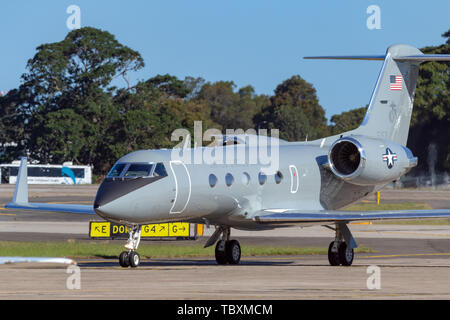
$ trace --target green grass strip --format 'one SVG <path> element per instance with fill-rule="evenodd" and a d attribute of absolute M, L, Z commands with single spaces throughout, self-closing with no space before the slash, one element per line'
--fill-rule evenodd
<path fill-rule="evenodd" d="M 378 205 L 375 203 L 362 203 L 349 206 L 344 210 L 351 211 L 366 211 L 389 210 L 427 210 L 432 209 L 427 203 L 413 202 L 404 202 L 400 203 L 381 203 Z M 402 220 L 380 221 L 374 221 L 375 224 L 402 225 L 450 225 L 450 219 L 419 219 L 415 220 Z"/>
<path fill-rule="evenodd" d="M 363 203 L 351 205 L 345 208 L 345 210 L 350 211 L 366 211 L 389 210 L 415 210 L 432 209 L 429 205 L 425 203 L 407 202 L 401 203 L 381 203 L 378 205 L 375 203 Z"/>

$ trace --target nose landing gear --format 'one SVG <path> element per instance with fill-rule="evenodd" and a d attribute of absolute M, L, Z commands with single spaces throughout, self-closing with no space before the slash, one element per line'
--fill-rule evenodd
<path fill-rule="evenodd" d="M 141 230 L 139 225 L 134 225 L 129 228 L 129 237 L 125 247 L 128 251 L 124 251 L 120 254 L 119 258 L 119 262 L 120 266 L 125 268 L 130 267 L 136 268 L 135 267 L 139 266 L 140 262 L 140 256 L 136 251 L 139 245 L 140 241 L 141 234 Z"/>

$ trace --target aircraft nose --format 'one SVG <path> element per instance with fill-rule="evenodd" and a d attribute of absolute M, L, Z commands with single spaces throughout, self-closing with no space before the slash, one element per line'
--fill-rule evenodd
<path fill-rule="evenodd" d="M 153 182 L 159 179 L 159 177 L 150 177 L 148 178 L 120 179 L 114 179 L 108 178 L 103 181 L 100 186 L 97 192 L 94 202 L 94 210 L 109 203 L 129 193 Z"/>
<path fill-rule="evenodd" d="M 127 185 L 118 180 L 109 179 L 105 179 L 101 184 L 97 192 L 94 202 L 94 209 L 98 209 L 99 207 L 103 206 L 112 201 L 128 193 L 126 187 Z"/>

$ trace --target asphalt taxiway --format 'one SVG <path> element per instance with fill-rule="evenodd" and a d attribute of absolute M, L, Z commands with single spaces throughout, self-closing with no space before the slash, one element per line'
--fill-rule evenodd
<path fill-rule="evenodd" d="M 0 269 L 0 299 L 190 299 L 206 300 L 211 299 L 377 299 L 449 299 L 450 260 L 448 256 L 431 259 L 424 254 L 419 260 L 406 256 L 392 258 L 381 255 L 370 257 L 359 257 L 352 267 L 328 267 L 321 256 L 269 257 L 244 258 L 243 264 L 234 266 L 219 266 L 212 260 L 190 259 L 159 259 L 148 261 L 143 261 L 141 266 L 135 269 L 122 269 L 114 262 L 102 260 L 82 260 L 78 262 L 80 267 L 79 280 L 79 289 L 68 289 L 67 282 L 70 275 L 64 268 L 19 269 L 15 268 Z M 374 287 L 373 277 L 376 271 L 378 287 Z"/>
<path fill-rule="evenodd" d="M 326 255 L 255 257 L 243 255 L 241 264 L 236 266 L 217 266 L 213 258 L 165 259 L 144 259 L 137 269 L 124 269 L 119 267 L 116 259 L 80 259 L 76 261 L 79 268 L 80 289 L 68 289 L 67 284 L 70 275 L 65 267 L 53 268 L 36 265 L 23 266 L 13 265 L 0 266 L 0 299 L 238 299 L 450 299 L 450 225 L 382 225 L 350 225 L 358 243 L 371 248 L 377 252 L 356 254 L 352 267 L 330 267 Z M 72 239 L 79 241 L 90 241 L 87 228 L 89 220 L 100 218 L 93 216 L 52 213 L 40 213 L 0 209 L 0 241 L 65 241 Z M 278 246 L 303 246 L 326 247 L 332 239 L 334 233 L 323 227 L 293 228 L 251 233 L 233 230 L 231 236 L 239 239 L 242 245 L 251 244 Z M 30 186 L 31 201 L 42 202 L 69 202 L 90 203 L 95 196 L 96 186 Z M 406 191 L 391 191 L 385 194 L 386 201 L 394 201 L 396 196 L 402 201 L 425 202 L 434 208 L 448 208 L 450 204 L 450 191 L 444 190 Z M 0 204 L 6 203 L 13 194 L 13 186 L 0 185 Z M 370 284 L 375 274 L 373 270 L 377 270 L 380 288 L 371 288 Z M 193 242 L 203 244 L 207 239 L 201 238 Z M 190 242 L 176 242 L 181 245 L 194 243 Z M 155 246 L 160 242 L 150 242 Z"/>

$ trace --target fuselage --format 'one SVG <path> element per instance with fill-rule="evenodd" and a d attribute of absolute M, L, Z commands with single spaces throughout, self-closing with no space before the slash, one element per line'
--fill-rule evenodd
<path fill-rule="evenodd" d="M 298 144 L 284 143 L 277 146 L 276 154 L 265 154 L 264 161 L 251 156 L 261 154 L 260 148 L 246 145 L 233 145 L 207 148 L 159 150 L 144 150 L 131 153 L 118 160 L 116 164 L 122 171 L 114 177 L 108 176 L 99 188 L 94 205 L 95 211 L 105 219 L 125 224 L 143 224 L 173 221 L 187 221 L 227 226 L 244 229 L 260 229 L 259 225 L 252 220 L 256 212 L 260 214 L 262 209 L 274 212 L 281 208 L 311 210 L 336 209 L 358 200 L 374 190 L 375 186 L 369 187 L 354 186 L 336 178 L 325 168 L 328 148 L 315 144 Z M 141 173 L 137 176 L 127 176 L 127 168 L 138 168 L 131 164 L 141 165 L 141 170 L 147 169 L 146 164 L 150 166 L 148 173 Z M 162 174 L 151 174 L 155 166 L 164 169 Z"/>

